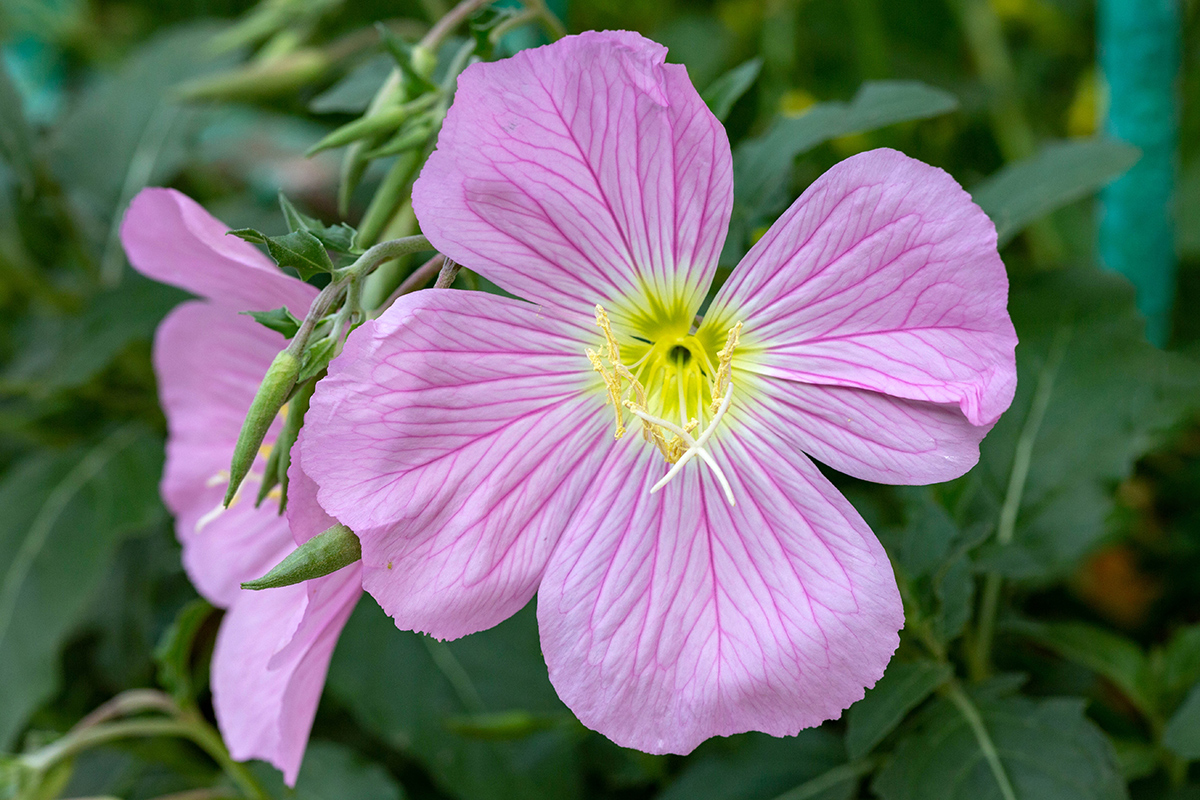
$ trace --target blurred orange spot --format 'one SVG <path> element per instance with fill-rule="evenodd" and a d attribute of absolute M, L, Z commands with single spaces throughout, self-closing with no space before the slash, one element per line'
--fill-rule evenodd
<path fill-rule="evenodd" d="M 1146 619 L 1152 605 L 1163 593 L 1161 582 L 1139 568 L 1135 552 L 1127 545 L 1114 545 L 1098 551 L 1081 566 L 1072 583 L 1075 594 L 1086 604 L 1099 614 L 1116 625 L 1127 629 L 1136 628 Z"/>

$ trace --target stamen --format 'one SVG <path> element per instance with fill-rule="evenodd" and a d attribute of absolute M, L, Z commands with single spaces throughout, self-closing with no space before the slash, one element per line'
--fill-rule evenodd
<path fill-rule="evenodd" d="M 740 320 L 729 331 L 725 347 L 718 354 L 718 365 L 713 388 L 713 401 L 710 407 L 710 413 L 716 413 L 716 409 L 719 404 L 717 398 L 722 397 L 731 383 L 732 373 L 731 363 L 733 354 L 739 340 L 739 334 L 743 324 Z"/>
<path fill-rule="evenodd" d="M 616 419 L 616 428 L 615 439 L 620 439 L 626 431 L 623 425 L 621 410 L 621 388 L 618 375 L 607 370 L 601 361 L 599 355 L 589 347 L 585 352 L 595 371 L 599 373 L 604 381 L 608 396 L 606 403 L 611 403 L 614 407 Z"/>
<path fill-rule="evenodd" d="M 731 405 L 732 397 L 732 385 L 730 385 L 715 412 L 714 418 L 698 438 L 688 443 L 688 448 L 674 464 L 670 470 L 650 490 L 651 494 L 657 492 L 673 479 L 692 457 L 699 455 L 714 472 L 731 505 L 737 505 L 728 482 L 719 467 L 703 447 L 714 433 L 717 426 Z"/>
<path fill-rule="evenodd" d="M 738 322 L 729 330 L 725 346 L 718 354 L 715 368 L 706 349 L 688 344 L 680 339 L 651 343 L 645 353 L 628 367 L 621 360 L 620 347 L 603 306 L 595 305 L 595 319 L 605 338 L 604 356 L 590 348 L 585 349 L 586 356 L 604 382 L 607 395 L 606 402 L 613 404 L 616 418 L 616 439 L 620 439 L 626 431 L 621 408 L 626 408 L 641 421 L 643 438 L 657 448 L 672 468 L 649 490 L 653 495 L 677 475 L 692 458 L 699 457 L 712 471 L 730 504 L 737 505 L 732 489 L 721 468 L 705 447 L 730 407 L 732 399 L 732 358 L 738 344 L 742 323 Z M 666 395 L 675 393 L 679 408 L 679 425 L 649 412 L 647 386 L 656 391 L 655 398 L 666 412 Z M 711 402 L 707 410 L 712 417 L 698 438 L 691 435 L 701 424 L 696 418 L 688 418 L 689 402 L 694 379 L 695 397 L 700 416 L 704 415 L 704 393 L 709 390 L 703 378 L 711 375 Z M 663 348 L 684 349 L 699 361 L 686 370 L 681 363 L 663 363 Z M 677 382 L 674 391 L 669 385 L 671 380 Z M 627 392 L 634 396 L 626 400 Z"/>

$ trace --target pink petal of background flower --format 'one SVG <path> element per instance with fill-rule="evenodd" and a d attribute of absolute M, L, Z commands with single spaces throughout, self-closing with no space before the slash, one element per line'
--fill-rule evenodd
<path fill-rule="evenodd" d="M 130 262 L 140 273 L 159 281 L 184 289 L 234 311 L 265 311 L 284 306 L 302 319 L 318 289 L 284 273 L 250 243 L 227 233 L 229 227 L 213 217 L 192 199 L 173 189 L 147 188 L 138 193 L 126 213 L 121 228 L 121 239 Z"/>
<path fill-rule="evenodd" d="M 281 272 L 249 244 L 225 235 L 226 227 L 188 198 L 172 190 L 146 189 L 134 199 L 121 230 L 132 264 L 146 274 L 208 297 L 208 301 L 184 303 L 167 316 L 155 335 L 154 364 L 169 432 L 162 494 L 174 516 L 186 567 L 193 584 L 212 604 L 228 609 L 219 631 L 212 666 L 213 705 L 220 729 L 234 759 L 262 758 L 277 766 L 294 785 L 338 635 L 361 594 L 361 570 L 357 565 L 305 584 L 255 592 L 240 589 L 240 583 L 263 575 L 302 542 L 334 523 L 316 503 L 316 486 L 299 469 L 297 452 L 289 472 L 289 517 L 280 517 L 275 499 L 255 509 L 252 498 L 258 489 L 253 471 L 238 502 L 216 514 L 225 493 L 226 481 L 212 480 L 226 471 L 246 412 L 267 369 L 286 340 L 238 311 L 245 309 L 266 310 L 285 305 L 296 315 L 304 315 L 317 290 Z M 282 420 L 275 420 L 265 439 L 269 444 L 277 438 Z"/>
<path fill-rule="evenodd" d="M 161 403 L 168 421 L 167 457 L 161 488 L 165 503 L 175 516 L 177 536 L 184 546 L 184 564 L 194 585 L 214 606 L 227 607 L 241 594 L 240 583 L 263 575 L 294 547 L 286 522 L 270 504 L 255 509 L 253 501 L 259 486 L 252 480 L 243 488 L 240 500 L 200 527 L 201 520 L 220 506 L 228 484 L 217 477 L 228 470 L 232 451 L 247 409 L 272 358 L 285 344 L 284 338 L 250 318 L 205 302 L 189 301 L 172 311 L 157 330 L 153 355 Z M 282 423 L 277 420 L 268 433 L 267 441 L 274 441 Z M 261 471 L 264 462 L 260 457 L 256 469 Z"/>
<path fill-rule="evenodd" d="M 261 758 L 281 769 L 288 784 L 294 786 L 339 635 L 362 593 L 360 564 L 354 564 L 321 578 L 282 588 L 242 592 L 223 621 L 213 659 L 214 710 L 231 754 L 238 759 Z M 295 457 L 289 470 L 288 521 L 298 544 L 336 524 L 316 502 L 316 485 L 302 471 Z"/>

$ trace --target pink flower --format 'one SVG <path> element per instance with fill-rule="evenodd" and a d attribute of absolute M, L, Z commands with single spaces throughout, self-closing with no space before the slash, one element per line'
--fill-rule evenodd
<path fill-rule="evenodd" d="M 186 570 L 200 593 L 214 605 L 228 609 L 218 635 L 212 668 L 212 689 L 218 724 L 234 759 L 264 758 L 282 770 L 288 783 L 294 785 L 335 642 L 361 591 L 360 570 L 355 566 L 305 584 L 256 592 L 240 590 L 239 583 L 262 576 L 300 543 L 335 523 L 316 505 L 315 487 L 292 460 L 287 521 L 278 515 L 277 499 L 254 508 L 262 459 L 229 509 L 222 508 L 231 456 L 245 413 L 268 366 L 286 340 L 238 311 L 285 307 L 302 318 L 317 290 L 283 273 L 250 244 L 225 234 L 228 228 L 187 197 L 170 189 L 145 189 L 133 200 L 120 231 L 129 260 L 141 273 L 207 298 L 182 304 L 161 323 L 155 338 L 154 363 L 169 430 L 162 496 L 174 515 Z M 266 440 L 273 443 L 281 425 L 277 420 Z"/>
<path fill-rule="evenodd" d="M 858 478 L 898 484 L 942 481 L 961 475 L 977 463 L 979 442 L 1010 402 L 1015 388 L 1014 332 L 1006 310 L 1007 282 L 991 222 L 947 174 L 893 151 L 877 150 L 848 159 L 817 180 L 750 251 L 697 324 L 695 318 L 715 275 L 732 205 L 732 165 L 727 137 L 678 66 L 664 64 L 665 49 L 633 33 L 587 33 L 464 72 L 437 147 L 413 191 L 424 234 L 439 250 L 528 302 L 478 293 L 430 290 L 403 297 L 384 315 L 355 332 L 317 391 L 308 416 L 304 469 L 318 481 L 321 504 L 361 536 L 365 587 L 401 626 L 452 639 L 497 624 L 538 594 L 538 619 L 550 680 L 581 721 L 619 743 L 655 753 L 687 753 L 706 737 L 755 730 L 784 736 L 837 716 L 880 677 L 897 644 L 904 613 L 887 555 L 862 519 L 804 453 Z"/>

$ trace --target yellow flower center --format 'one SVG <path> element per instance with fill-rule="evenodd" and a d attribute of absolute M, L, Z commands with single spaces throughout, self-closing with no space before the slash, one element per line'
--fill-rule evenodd
<path fill-rule="evenodd" d="M 665 324 L 658 326 L 653 339 L 632 337 L 622 349 L 605 309 L 596 305 L 596 321 L 605 339 L 604 354 L 588 348 L 585 352 L 594 369 L 604 381 L 608 402 L 614 406 L 616 421 L 615 438 L 619 439 L 625 434 L 624 411 L 628 411 L 641 422 L 643 438 L 656 447 L 672 467 L 649 491 L 655 493 L 678 474 L 689 460 L 697 456 L 711 468 L 731 504 L 736 504 L 732 491 L 722 471 L 705 447 L 733 401 L 732 362 L 742 326 L 740 321 L 729 329 L 723 349 L 715 351 L 714 343 L 702 339 L 687 326 Z"/>

